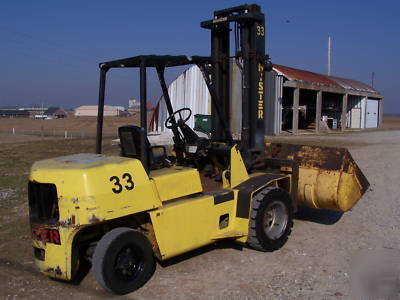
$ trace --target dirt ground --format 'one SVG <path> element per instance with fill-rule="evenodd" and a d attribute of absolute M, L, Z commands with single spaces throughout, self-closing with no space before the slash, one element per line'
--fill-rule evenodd
<path fill-rule="evenodd" d="M 400 117 L 397 115 L 385 115 L 383 116 L 382 129 L 387 130 L 400 129 Z"/>
<path fill-rule="evenodd" d="M 352 155 L 371 183 L 370 189 L 352 210 L 344 214 L 326 211 L 301 210 L 295 220 L 292 234 L 284 248 L 272 253 L 263 253 L 240 247 L 230 242 L 223 242 L 203 248 L 173 260 L 163 266 L 158 265 L 154 275 L 144 287 L 122 298 L 133 299 L 245 298 L 282 299 L 355 299 L 351 292 L 351 281 L 354 277 L 354 262 L 366 251 L 371 254 L 389 250 L 394 256 L 394 263 L 400 265 L 400 192 L 399 188 L 400 178 L 400 130 L 389 130 L 334 134 L 327 136 L 306 136 L 273 138 L 282 141 L 348 147 Z M 47 140 L 40 139 L 35 141 L 0 142 L 0 298 L 46 298 L 51 299 L 68 297 L 98 299 L 113 297 L 98 286 L 90 272 L 78 286 L 52 280 L 40 274 L 35 270 L 30 239 L 26 193 L 27 178 L 32 162 L 39 159 L 79 152 L 92 152 L 94 140 L 69 139 Z M 107 140 L 105 152 L 116 153 L 117 149 Z M 0 141 L 10 140 L 13 136 L 1 135 Z"/>
<path fill-rule="evenodd" d="M 81 136 L 95 136 L 97 125 L 97 117 L 81 117 L 77 118 L 69 117 L 71 118 L 44 120 L 38 120 L 30 118 L 0 118 L 0 132 L 5 133 L 10 133 L 14 130 L 17 135 L 24 133 L 30 134 L 33 133 L 43 133 L 50 136 L 54 135 L 58 136 L 60 135 L 64 136 L 64 132 L 78 134 Z M 140 119 L 139 113 L 128 117 L 104 117 L 103 132 L 106 135 L 117 135 L 117 128 L 124 125 L 132 124 L 139 125 Z M 150 121 L 152 112 L 149 112 L 147 116 L 148 123 Z"/>
<path fill-rule="evenodd" d="M 80 137 L 87 136 L 95 136 L 97 125 L 97 119 L 94 117 L 87 117 L 73 118 L 45 120 L 37 120 L 29 118 L 0 118 L 0 133 L 7 134 L 12 133 L 14 127 L 14 129 L 16 136 L 20 135 L 23 133 L 30 135 L 34 133 L 39 136 L 42 131 L 47 136 L 64 136 L 65 131 L 66 131 Z M 138 125 L 140 121 L 140 116 L 138 114 L 128 117 L 105 117 L 104 122 L 103 133 L 106 135 L 116 135 L 118 127 L 125 125 L 132 124 Z M 384 116 L 382 125 L 380 130 L 400 130 L 400 116 Z M 149 112 L 147 117 L 149 123 L 153 112 Z M 313 130 L 307 130 L 306 133 L 313 133 Z"/>

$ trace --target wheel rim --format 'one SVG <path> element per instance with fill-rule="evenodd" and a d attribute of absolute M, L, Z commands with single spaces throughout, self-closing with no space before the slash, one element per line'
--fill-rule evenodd
<path fill-rule="evenodd" d="M 116 273 L 119 278 L 125 281 L 130 281 L 136 278 L 138 274 L 143 268 L 143 254 L 135 248 L 130 246 L 124 248 L 117 254 L 115 262 L 114 269 Z"/>
<path fill-rule="evenodd" d="M 286 229 L 288 220 L 288 215 L 286 207 L 281 201 L 273 201 L 266 207 L 263 218 L 263 226 L 265 233 L 270 239 L 275 240 L 280 238 L 284 233 Z"/>

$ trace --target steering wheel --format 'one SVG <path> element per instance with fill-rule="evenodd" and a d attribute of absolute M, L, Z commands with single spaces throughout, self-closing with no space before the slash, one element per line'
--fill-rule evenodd
<path fill-rule="evenodd" d="M 191 116 L 192 114 L 192 110 L 189 108 L 182 108 L 176 111 L 167 118 L 165 122 L 165 127 L 169 129 L 174 129 L 178 127 L 178 122 L 183 122 L 183 124 L 187 122 Z M 171 122 L 172 118 L 177 114 L 179 114 L 179 119 L 175 121 L 177 122 L 174 124 Z M 189 113 L 189 115 L 185 118 L 182 117 L 182 112 L 184 111 L 188 111 Z"/>

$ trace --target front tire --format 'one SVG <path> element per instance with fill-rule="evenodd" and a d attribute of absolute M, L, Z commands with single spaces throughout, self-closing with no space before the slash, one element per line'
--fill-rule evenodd
<path fill-rule="evenodd" d="M 154 258 L 151 245 L 147 238 L 141 233 L 130 228 L 121 227 L 112 230 L 104 235 L 98 243 L 95 249 L 92 262 L 94 276 L 97 281 L 104 289 L 117 294 L 127 294 L 141 287 L 149 280 L 153 273 L 155 265 Z"/>
<path fill-rule="evenodd" d="M 292 201 L 288 193 L 281 189 L 273 187 L 267 187 L 258 193 L 253 197 L 250 215 L 248 240 L 247 241 L 248 245 L 253 248 L 260 251 L 274 251 L 281 248 L 287 241 L 293 225 L 293 206 Z"/>

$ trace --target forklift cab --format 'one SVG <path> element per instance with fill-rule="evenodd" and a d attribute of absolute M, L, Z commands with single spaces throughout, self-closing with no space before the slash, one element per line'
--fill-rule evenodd
<path fill-rule="evenodd" d="M 102 133 L 104 108 L 104 102 L 106 75 L 109 69 L 114 68 L 140 68 L 140 127 L 134 126 L 124 126 L 119 129 L 119 136 L 121 140 L 122 154 L 124 156 L 137 158 L 141 160 L 144 166 L 147 171 L 160 165 L 159 159 L 155 157 L 153 150 L 160 147 L 150 147 L 147 137 L 147 114 L 146 107 L 147 97 L 146 72 L 148 67 L 156 69 L 169 115 L 164 125 L 173 132 L 173 147 L 178 165 L 185 165 L 185 156 L 204 155 L 210 143 L 208 139 L 199 137 L 186 123 L 193 113 L 189 108 L 182 108 L 176 111 L 173 110 L 164 77 L 164 72 L 166 67 L 170 67 L 195 64 L 203 68 L 206 65 L 210 65 L 212 61 L 211 57 L 164 56 L 147 55 L 107 62 L 100 64 L 100 82 L 97 131 L 96 153 L 101 154 Z M 184 111 L 188 112 L 188 116 L 184 116 Z M 166 156 L 165 151 L 163 152 L 164 161 Z M 209 73 L 204 73 L 203 76 L 209 76 Z"/>
<path fill-rule="evenodd" d="M 211 56 L 191 56 L 145 55 L 99 63 L 100 73 L 99 105 L 96 149 L 96 153 L 101 153 L 101 143 L 106 74 L 112 68 L 138 68 L 140 73 L 140 127 L 130 126 L 123 126 L 119 131 L 123 156 L 139 158 L 148 174 L 152 171 L 174 165 L 167 156 L 164 147 L 162 155 L 155 155 L 156 147 L 151 147 L 147 138 L 147 113 L 146 109 L 147 97 L 147 68 L 152 68 L 156 70 L 166 105 L 168 116 L 164 126 L 173 132 L 173 149 L 177 167 L 194 167 L 204 177 L 212 178 L 209 182 L 216 186 L 224 186 L 224 180 L 230 181 L 232 162 L 232 149 L 234 145 L 245 166 L 251 165 L 264 150 L 264 73 L 270 69 L 269 57 L 265 53 L 264 17 L 259 6 L 255 5 L 244 5 L 214 12 L 214 19 L 200 23 L 202 27 L 210 30 L 212 43 Z M 189 108 L 180 108 L 176 111 L 172 106 L 164 76 L 165 68 L 196 64 L 201 71 L 211 97 L 211 139 L 200 138 L 186 123 L 193 113 Z M 242 92 L 242 125 L 240 141 L 233 141 L 228 120 L 230 115 L 230 62 L 233 58 L 241 66 L 243 83 Z M 235 24 L 235 56 L 231 57 L 230 35 L 231 23 Z"/>

